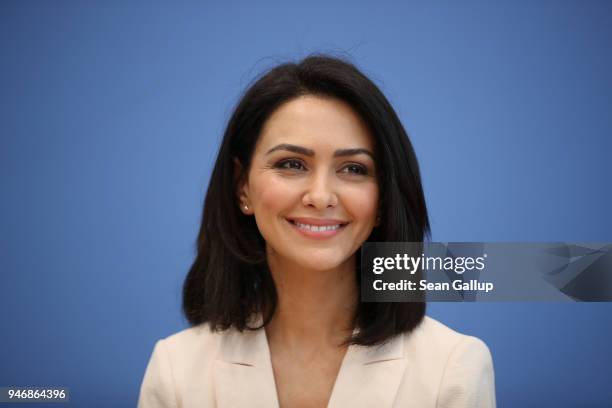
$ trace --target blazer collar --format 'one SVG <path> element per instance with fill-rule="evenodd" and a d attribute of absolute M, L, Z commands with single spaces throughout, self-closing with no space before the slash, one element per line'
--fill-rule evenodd
<path fill-rule="evenodd" d="M 261 367 L 266 366 L 270 359 L 270 352 L 264 328 L 256 330 L 246 330 L 242 332 L 232 329 L 230 329 L 222 333 L 222 339 L 220 349 L 219 359 L 228 363 L 237 364 L 248 366 L 256 366 Z"/>
<path fill-rule="evenodd" d="M 221 334 L 220 350 L 214 369 L 214 385 L 218 406 L 245 407 L 259 406 L 279 407 L 269 347 L 264 328 L 253 331 L 247 330 L 240 332 L 230 328 Z M 384 407 L 392 405 L 406 366 L 404 355 L 404 335 L 398 335 L 382 345 L 373 347 L 351 345 L 347 350 L 334 385 L 328 406 L 330 408 L 349 406 L 371 406 Z M 261 316 L 253 320 L 254 324 L 261 325 Z"/>
<path fill-rule="evenodd" d="M 265 407 L 278 408 L 279 405 L 268 343 L 264 329 L 253 330 L 246 330 L 241 332 L 231 328 L 220 334 L 220 350 L 214 365 L 213 379 L 216 403 L 216 407 Z"/>

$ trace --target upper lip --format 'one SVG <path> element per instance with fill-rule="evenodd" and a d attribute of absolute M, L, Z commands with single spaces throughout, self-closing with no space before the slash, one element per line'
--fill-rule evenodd
<path fill-rule="evenodd" d="M 322 226 L 333 225 L 344 224 L 348 223 L 346 221 L 331 219 L 312 218 L 304 217 L 286 217 L 290 221 L 298 222 L 302 224 Z"/>

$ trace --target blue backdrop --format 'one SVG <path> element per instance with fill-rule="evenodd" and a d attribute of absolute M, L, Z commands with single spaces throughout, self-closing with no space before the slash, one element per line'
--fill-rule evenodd
<path fill-rule="evenodd" d="M 0 5 L 0 171 L 2 194 L 0 205 L 0 314 L 0 385 L 62 385 L 72 388 L 72 407 L 135 406 L 142 377 L 155 340 L 187 327 L 180 313 L 180 286 L 193 257 L 202 200 L 224 125 L 241 92 L 255 75 L 281 61 L 302 57 L 315 50 L 347 55 L 387 94 L 411 136 L 421 164 L 435 241 L 612 241 L 610 177 L 612 173 L 612 3 L 605 1 L 529 1 L 497 2 L 329 2 L 253 2 L 147 3 L 55 1 L 3 1 Z M 612 407 L 612 351 L 612 304 L 546 304 L 488 303 L 484 304 L 431 304 L 429 313 L 453 328 L 484 338 L 494 355 L 499 407 Z"/>

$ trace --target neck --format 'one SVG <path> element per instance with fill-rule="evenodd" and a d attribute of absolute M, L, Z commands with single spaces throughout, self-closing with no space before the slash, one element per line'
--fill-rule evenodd
<path fill-rule="evenodd" d="M 270 342 L 281 343 L 288 348 L 302 348 L 315 349 L 327 346 L 339 346 L 351 335 L 353 328 L 353 319 L 358 299 L 358 289 L 355 277 L 355 255 L 337 268 L 329 270 L 308 270 L 298 266 L 289 264 L 272 256 L 268 256 L 268 264 L 277 289 L 278 304 L 274 315 L 266 330 Z"/>

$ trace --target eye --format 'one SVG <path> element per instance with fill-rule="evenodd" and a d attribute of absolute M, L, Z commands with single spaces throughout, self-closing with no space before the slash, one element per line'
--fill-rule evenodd
<path fill-rule="evenodd" d="M 305 167 L 301 161 L 294 159 L 286 159 L 288 160 L 283 160 L 279 162 L 274 165 L 275 168 L 291 170 L 300 170 L 305 169 Z"/>
<path fill-rule="evenodd" d="M 360 164 L 352 163 L 345 166 L 342 170 L 342 172 L 351 174 L 360 175 L 367 175 L 368 171 L 366 167 Z"/>

